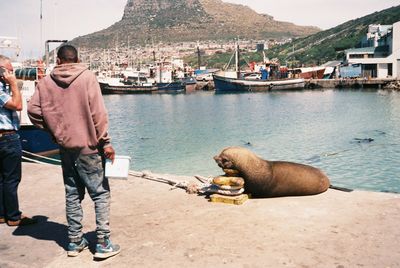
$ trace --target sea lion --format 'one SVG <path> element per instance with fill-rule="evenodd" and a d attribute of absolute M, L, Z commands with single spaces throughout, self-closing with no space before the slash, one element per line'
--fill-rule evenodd
<path fill-rule="evenodd" d="M 213 158 L 220 168 L 227 169 L 234 169 L 239 171 L 239 176 L 245 180 L 245 191 L 256 197 L 272 197 L 291 196 L 312 195 L 324 192 L 329 188 L 330 182 L 327 176 L 320 170 L 311 166 L 296 163 L 280 161 L 268 161 L 261 158 L 246 148 L 238 147 L 227 147 L 218 155 Z"/>

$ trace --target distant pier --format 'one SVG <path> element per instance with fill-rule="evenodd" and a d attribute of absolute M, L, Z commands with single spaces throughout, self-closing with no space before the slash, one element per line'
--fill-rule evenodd
<path fill-rule="evenodd" d="M 357 78 L 353 79 L 305 79 L 305 89 L 316 89 L 333 88 L 340 89 L 342 88 L 347 89 L 351 88 L 352 89 L 379 89 L 400 90 L 400 80 L 385 78 L 387 79 L 370 79 Z M 210 91 L 214 91 L 214 85 L 213 81 L 201 82 L 203 81 L 197 81 L 196 86 L 196 90 Z"/>
<path fill-rule="evenodd" d="M 377 89 L 383 88 L 391 83 L 395 83 L 396 79 L 373 79 L 355 78 L 353 79 L 309 79 L 306 81 L 305 88 L 309 89 L 326 88 L 379 88 Z"/>

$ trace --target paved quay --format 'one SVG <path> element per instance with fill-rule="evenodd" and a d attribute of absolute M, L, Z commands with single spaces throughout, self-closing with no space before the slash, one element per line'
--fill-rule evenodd
<path fill-rule="evenodd" d="M 112 241 L 120 244 L 123 250 L 119 255 L 99 262 L 93 260 L 94 231 L 95 227 L 94 210 L 88 196 L 84 201 L 84 232 L 92 244 L 90 249 L 83 252 L 76 258 L 67 257 L 65 250 L 67 244 L 63 186 L 61 168 L 56 166 L 23 163 L 23 179 L 19 189 L 21 210 L 29 216 L 36 216 L 40 221 L 36 226 L 10 227 L 0 224 L 0 268 L 18 267 L 292 267 L 400 267 L 400 194 L 354 191 L 350 193 L 333 190 L 314 196 L 261 199 L 250 199 L 242 205 L 233 205 L 209 202 L 203 196 L 191 195 L 180 189 L 171 190 L 171 185 L 139 178 L 130 177 L 126 180 L 111 180 L 112 199 L 111 214 Z M 196 180 L 190 177 L 172 177 L 177 180 Z M 220 174 L 200 174 L 206 176 Z"/>

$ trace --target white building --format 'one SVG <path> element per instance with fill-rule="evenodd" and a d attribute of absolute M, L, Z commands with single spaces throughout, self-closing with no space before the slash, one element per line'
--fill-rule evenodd
<path fill-rule="evenodd" d="M 346 50 L 346 61 L 350 64 L 361 64 L 361 77 L 382 78 L 391 78 L 400 79 L 400 20 L 392 25 L 369 25 L 369 31 L 362 45 L 367 47 L 350 49 Z"/>

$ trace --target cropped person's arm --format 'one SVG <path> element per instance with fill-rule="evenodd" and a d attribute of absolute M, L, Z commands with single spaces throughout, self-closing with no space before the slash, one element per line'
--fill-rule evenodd
<path fill-rule="evenodd" d="M 35 91 L 28 104 L 28 114 L 29 118 L 34 125 L 42 129 L 46 129 L 46 125 L 43 118 L 41 105 L 40 100 L 40 92 L 39 88 L 40 82 L 36 87 Z"/>
<path fill-rule="evenodd" d="M 91 74 L 91 79 L 88 81 L 90 109 L 91 109 L 92 117 L 95 126 L 97 137 L 99 143 L 103 148 L 105 156 L 113 161 L 115 156 L 115 152 L 111 144 L 111 140 L 110 136 L 108 132 L 108 115 L 104 103 L 99 84 L 95 76 Z"/>

